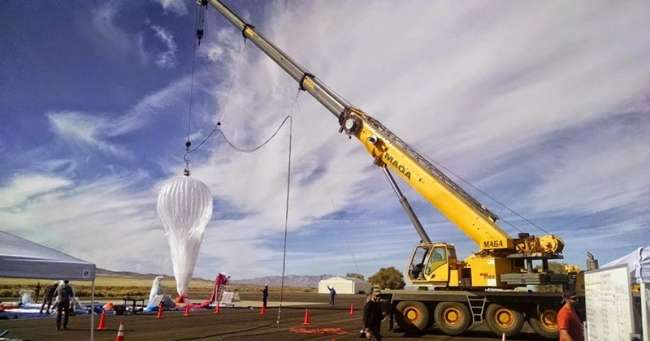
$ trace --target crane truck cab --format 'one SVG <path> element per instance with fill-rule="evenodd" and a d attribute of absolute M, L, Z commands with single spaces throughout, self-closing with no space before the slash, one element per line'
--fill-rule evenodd
<path fill-rule="evenodd" d="M 436 288 L 451 287 L 458 287 L 460 283 L 460 274 L 461 264 L 458 264 L 454 245 L 442 242 L 422 242 L 415 247 L 412 253 L 411 260 L 407 267 L 406 275 L 406 283 L 409 288 L 416 288 L 420 290 L 435 290 Z"/>

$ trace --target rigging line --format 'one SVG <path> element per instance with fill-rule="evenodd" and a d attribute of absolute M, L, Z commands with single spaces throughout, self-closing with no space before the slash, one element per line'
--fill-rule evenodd
<path fill-rule="evenodd" d="M 287 186 L 286 191 L 285 214 L 285 223 L 283 243 L 283 256 L 282 271 L 281 284 L 280 299 L 275 327 L 280 328 L 281 316 L 284 294 L 284 288 L 286 272 L 286 264 L 287 242 L 288 228 L 289 206 L 291 175 L 292 138 L 293 132 L 293 116 L 295 113 L 295 108 L 300 94 L 300 90 L 298 90 L 291 107 L 290 123 L 289 136 L 288 167 L 287 165 Z"/>
<path fill-rule="evenodd" d="M 187 150 L 186 154 L 192 153 L 198 150 L 217 132 L 221 135 L 229 146 L 235 150 L 240 152 L 247 153 L 255 152 L 263 147 L 268 143 L 274 138 L 285 123 L 290 119 L 291 115 L 287 115 L 280 124 L 270 137 L 260 144 L 254 147 L 250 148 L 246 148 L 240 147 L 236 145 L 231 141 L 227 137 L 223 131 L 220 127 L 222 123 L 218 122 L 217 124 L 205 138 L 195 147 Z M 295 108 L 298 98 L 300 91 L 298 91 L 295 97 L 291 107 L 290 112 L 295 112 Z"/>
<path fill-rule="evenodd" d="M 285 206 L 285 221 L 283 243 L 283 253 L 282 274 L 281 281 L 280 300 L 278 308 L 278 312 L 276 322 L 277 327 L 279 327 L 281 319 L 281 314 L 283 302 L 284 294 L 284 287 L 286 271 L 286 264 L 287 242 L 288 228 L 289 206 L 290 193 L 291 175 L 291 166 L 292 144 L 292 139 L 293 123 L 292 116 L 288 116 L 290 120 L 289 125 L 289 149 L 288 154 L 287 177 L 286 197 Z"/>
<path fill-rule="evenodd" d="M 187 128 L 187 141 L 190 142 L 191 126 L 191 119 L 193 103 L 193 91 L 195 75 L 196 54 L 197 48 L 197 43 L 193 36 L 193 50 L 191 70 L 191 75 L 190 92 L 188 109 Z M 198 20 L 199 12 L 202 9 L 199 7 L 196 11 L 196 20 Z M 198 27 L 198 22 L 195 22 L 195 31 Z"/>

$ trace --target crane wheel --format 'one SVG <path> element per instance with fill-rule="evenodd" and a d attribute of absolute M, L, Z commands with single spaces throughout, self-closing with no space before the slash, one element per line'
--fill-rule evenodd
<path fill-rule="evenodd" d="M 530 315 L 528 321 L 532 329 L 539 335 L 547 339 L 557 339 L 559 336 L 559 329 L 557 323 L 557 309 L 547 306 L 540 306 L 538 311 Z"/>
<path fill-rule="evenodd" d="M 462 333 L 467 329 L 471 322 L 470 312 L 465 304 L 457 302 L 442 302 L 437 304 L 434 313 L 435 322 L 441 331 L 448 335 L 458 335 Z"/>
<path fill-rule="evenodd" d="M 525 320 L 522 313 L 515 309 L 498 304 L 492 303 L 487 307 L 485 319 L 488 326 L 492 332 L 499 336 L 504 334 L 509 337 L 519 334 L 522 329 Z"/>
<path fill-rule="evenodd" d="M 417 301 L 402 301 L 397 304 L 396 309 L 397 314 L 396 315 L 399 326 L 403 329 L 406 334 L 414 335 L 419 334 L 425 331 L 429 324 L 430 317 L 429 311 L 425 304 Z"/>

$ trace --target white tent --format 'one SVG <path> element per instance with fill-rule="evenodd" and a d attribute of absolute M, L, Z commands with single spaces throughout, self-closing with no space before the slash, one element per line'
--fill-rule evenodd
<path fill-rule="evenodd" d="M 91 306 L 94 307 L 95 274 L 96 270 L 96 265 L 76 258 L 61 252 L 2 231 L 0 231 L 0 277 L 79 280 L 88 281 L 92 281 L 92 289 Z M 91 336 L 91 340 L 94 340 L 94 316 L 91 312 L 90 326 Z"/>
<path fill-rule="evenodd" d="M 614 267 L 625 264 L 627 265 L 631 280 L 637 283 L 650 283 L 650 246 L 636 248 L 634 252 L 608 263 L 600 268 L 603 269 Z"/>
<path fill-rule="evenodd" d="M 337 294 L 350 294 L 369 293 L 371 290 L 371 285 L 367 282 L 363 280 L 356 278 L 332 277 L 319 281 L 318 292 L 321 293 L 329 293 L 328 286 L 334 288 Z"/>

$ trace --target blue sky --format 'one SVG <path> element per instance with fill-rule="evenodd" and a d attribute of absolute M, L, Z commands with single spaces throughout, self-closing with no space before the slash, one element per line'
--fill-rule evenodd
<path fill-rule="evenodd" d="M 401 7 L 390 1 L 228 1 L 229 5 L 305 67 L 354 104 L 375 116 L 409 144 L 564 240 L 566 261 L 583 265 L 586 249 L 606 263 L 650 242 L 650 40 L 650 6 L 644 1 L 511 3 L 507 2 L 417 2 Z M 194 5 L 190 0 L 143 1 L 5 1 L 0 16 L 0 228 L 116 270 L 172 273 L 169 252 L 155 210 L 156 193 L 164 181 L 181 174 L 193 55 Z M 340 135 L 333 116 L 303 92 L 293 104 L 298 85 L 211 9 L 208 13 L 206 37 L 197 51 L 191 133 L 194 142 L 203 138 L 220 119 L 225 133 L 239 146 L 254 146 L 273 132 L 287 112 L 294 112 L 293 176 L 287 266 L 288 273 L 309 274 L 359 272 L 369 275 L 382 266 L 403 267 L 418 238 L 380 172 L 357 143 Z M 192 157 L 193 176 L 207 183 L 215 197 L 215 212 L 205 234 L 195 274 L 211 278 L 219 270 L 242 278 L 280 273 L 288 133 L 284 127 L 276 139 L 254 155 L 237 153 L 216 137 Z M 453 242 L 464 257 L 477 248 L 415 193 L 403 186 L 432 239 Z M 480 201 L 523 231 L 541 233 L 461 182 Z M 504 224 L 504 229 L 516 236 L 517 230 Z"/>

